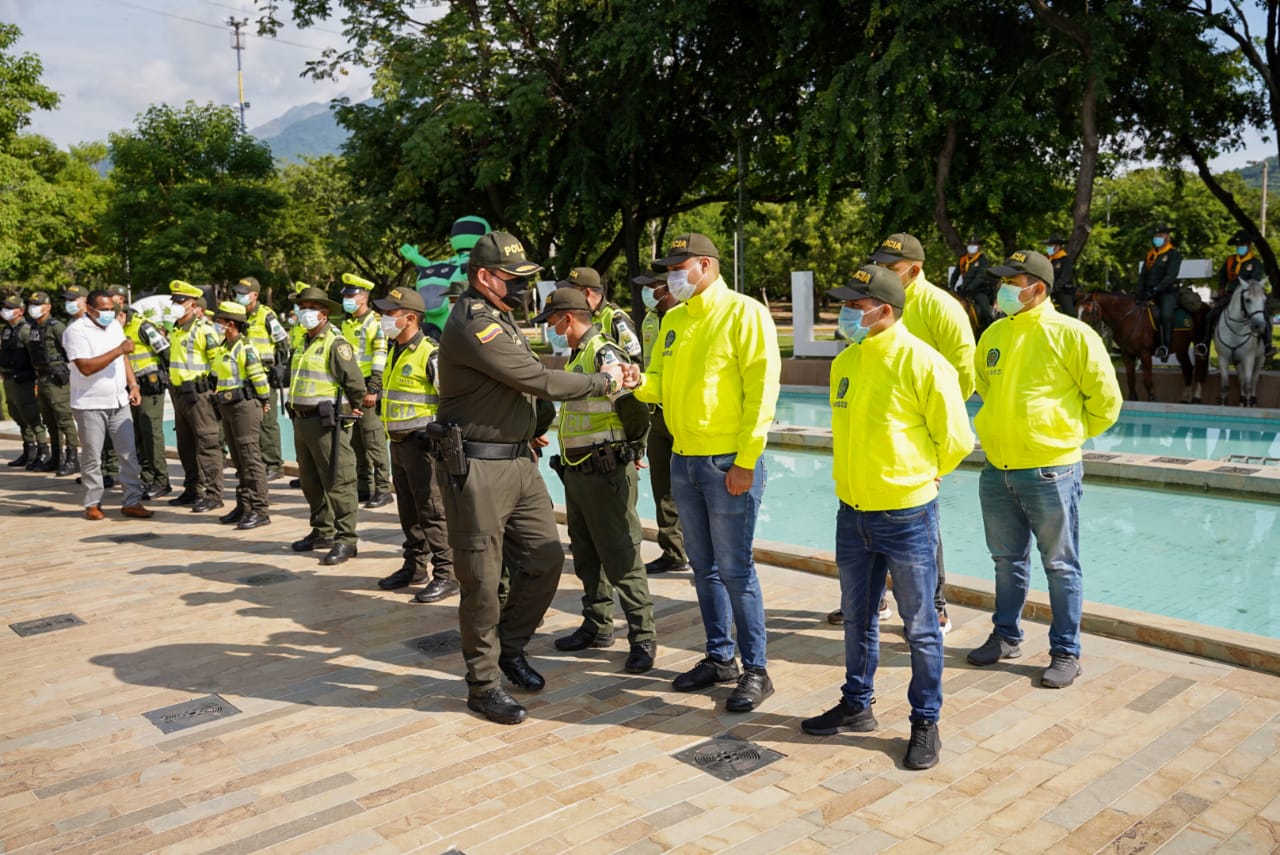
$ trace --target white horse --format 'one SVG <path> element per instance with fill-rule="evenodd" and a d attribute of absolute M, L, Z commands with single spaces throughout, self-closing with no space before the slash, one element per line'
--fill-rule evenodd
<path fill-rule="evenodd" d="M 1256 407 L 1258 381 L 1265 359 L 1266 310 L 1267 296 L 1265 288 L 1267 279 L 1250 281 L 1242 281 L 1230 297 L 1227 305 L 1220 315 L 1215 331 L 1215 341 L 1221 380 L 1219 404 L 1226 404 L 1229 385 L 1229 367 L 1233 362 L 1237 367 L 1240 389 L 1239 405 L 1246 407 Z"/>

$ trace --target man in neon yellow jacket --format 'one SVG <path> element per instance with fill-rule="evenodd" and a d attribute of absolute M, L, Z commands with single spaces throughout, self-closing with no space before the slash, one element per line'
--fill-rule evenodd
<path fill-rule="evenodd" d="M 985 643 L 968 654 L 968 662 L 982 666 L 1021 656 L 1020 618 L 1029 587 L 1031 542 L 1033 534 L 1047 576 L 1052 617 L 1049 633 L 1051 666 L 1042 673 L 1041 684 L 1054 689 L 1069 686 L 1080 673 L 1080 625 L 1083 597 L 1077 512 L 1082 491 L 1082 444 L 1107 430 L 1118 418 L 1123 398 L 1105 345 L 1093 330 L 1075 318 L 1058 313 L 1047 299 L 1055 277 L 1050 259 L 1032 250 L 1019 250 L 990 272 L 1001 279 L 997 300 L 1006 317 L 995 322 L 981 337 L 976 352 L 977 390 L 984 401 L 974 423 L 987 458 L 978 486 L 987 543 L 995 565 L 994 630 Z"/>
<path fill-rule="evenodd" d="M 943 635 L 933 607 L 940 540 L 938 518 L 938 479 L 952 471 L 974 447 L 957 372 L 939 352 L 910 333 L 903 319 L 907 295 L 898 274 L 870 263 L 856 271 L 848 285 L 828 292 L 843 303 L 838 324 L 851 345 L 836 358 L 831 369 L 833 472 L 839 504 L 836 526 L 836 559 L 840 577 L 847 672 L 839 703 L 824 714 L 801 722 L 803 731 L 816 735 L 874 731 L 878 725 L 871 711 L 879 652 L 879 606 L 890 574 L 911 655 L 910 706 L 911 737 L 904 764 L 909 769 L 926 769 L 936 765 L 941 744 L 937 724 L 942 704 Z"/>
<path fill-rule="evenodd" d="M 706 658 L 672 682 L 678 691 L 698 691 L 723 682 L 738 682 L 725 707 L 733 713 L 753 710 L 774 691 L 767 672 L 766 637 L 762 595 L 752 556 L 753 535 L 766 475 L 762 457 L 779 390 L 780 358 L 775 327 L 766 307 L 754 299 L 730 291 L 720 275 L 719 251 L 708 237 L 694 233 L 674 238 L 667 256 L 654 263 L 668 269 L 668 290 L 684 306 L 664 316 L 656 349 L 635 393 L 638 400 L 661 405 L 672 437 L 671 480 L 707 638 Z M 735 624 L 744 667 L 739 673 L 730 624 Z"/>

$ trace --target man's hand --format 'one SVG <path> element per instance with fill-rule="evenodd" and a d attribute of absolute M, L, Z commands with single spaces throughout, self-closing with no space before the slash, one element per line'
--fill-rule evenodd
<path fill-rule="evenodd" d="M 726 474 L 725 481 L 726 491 L 733 496 L 739 496 L 749 491 L 752 487 L 754 475 L 753 470 L 733 465 Z"/>
<path fill-rule="evenodd" d="M 617 388 L 623 388 L 625 375 L 624 372 L 624 366 L 613 363 L 604 365 L 601 369 L 601 372 L 609 376 Z"/>
<path fill-rule="evenodd" d="M 372 409 L 376 404 L 377 398 L 377 394 L 373 393 L 367 393 L 363 399 L 362 404 L 365 409 Z"/>
<path fill-rule="evenodd" d="M 126 355 L 132 353 L 135 348 L 134 342 L 130 339 L 127 338 L 118 345 L 117 349 L 121 355 Z"/>
<path fill-rule="evenodd" d="M 530 446 L 534 448 L 542 448 L 548 446 L 550 442 L 549 438 L 545 435 L 532 438 L 530 441 Z"/>
<path fill-rule="evenodd" d="M 363 411 L 357 408 L 353 408 L 352 414 L 357 419 L 363 416 Z"/>
<path fill-rule="evenodd" d="M 130 387 L 128 393 L 128 399 L 131 406 L 136 407 L 141 405 L 141 395 L 139 386 L 135 385 Z"/>

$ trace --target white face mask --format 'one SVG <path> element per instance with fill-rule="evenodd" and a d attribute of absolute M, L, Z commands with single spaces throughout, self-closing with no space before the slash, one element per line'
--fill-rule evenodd
<path fill-rule="evenodd" d="M 46 314 L 49 308 L 49 306 L 45 304 L 33 304 L 28 306 L 27 311 L 29 316 L 34 320 L 38 320 Z"/>
<path fill-rule="evenodd" d="M 213 324 L 214 329 L 217 334 L 224 338 L 228 327 L 223 323 L 215 321 Z"/>
<path fill-rule="evenodd" d="M 697 292 L 698 283 L 691 282 L 689 276 L 694 268 L 674 270 L 669 271 L 667 281 L 668 291 L 678 302 L 685 302 L 692 298 Z"/>
<path fill-rule="evenodd" d="M 21 309 L 5 309 L 0 311 L 0 315 L 5 321 L 10 322 L 21 316 Z"/>
<path fill-rule="evenodd" d="M 968 254 L 972 255 L 977 253 L 979 250 L 979 245 L 971 244 L 966 247 Z"/>
<path fill-rule="evenodd" d="M 298 313 L 298 319 L 303 328 L 307 330 L 311 330 L 317 328 L 321 322 L 320 310 L 312 309 L 300 309 Z"/>
<path fill-rule="evenodd" d="M 380 318 L 380 324 L 383 334 L 389 339 L 396 339 L 402 330 L 399 317 L 384 314 Z"/>

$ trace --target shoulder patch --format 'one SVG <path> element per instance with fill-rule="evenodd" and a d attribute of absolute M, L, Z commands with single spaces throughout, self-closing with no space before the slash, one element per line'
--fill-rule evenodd
<path fill-rule="evenodd" d="M 491 323 L 474 333 L 477 339 L 483 344 L 487 344 L 501 334 L 502 330 L 501 326 L 496 323 Z"/>
<path fill-rule="evenodd" d="M 988 368 L 994 368 L 998 363 L 1001 354 L 999 349 L 995 348 L 989 348 L 986 357 L 986 364 Z"/>
<path fill-rule="evenodd" d="M 343 360 L 348 360 L 354 358 L 354 352 L 352 346 L 347 341 L 339 341 L 334 346 L 338 357 Z"/>
<path fill-rule="evenodd" d="M 676 339 L 676 334 L 674 330 L 669 330 L 665 338 L 664 347 L 671 347 Z"/>
<path fill-rule="evenodd" d="M 843 399 L 847 394 L 849 387 L 849 377 L 842 377 L 838 385 L 837 396 L 838 399 Z"/>

